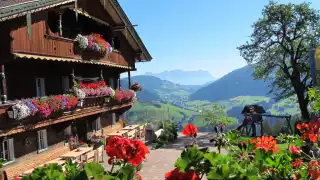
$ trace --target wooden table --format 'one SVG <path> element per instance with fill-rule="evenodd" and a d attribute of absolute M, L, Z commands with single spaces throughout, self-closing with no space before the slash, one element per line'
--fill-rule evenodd
<path fill-rule="evenodd" d="M 59 159 L 55 159 L 44 164 L 54 164 L 63 165 L 67 162 L 65 160 L 58 158 Z"/>
<path fill-rule="evenodd" d="M 128 130 L 121 130 L 116 132 L 108 134 L 106 135 L 108 136 L 122 136 L 126 137 L 128 132 Z"/>
<path fill-rule="evenodd" d="M 93 150 L 93 147 L 82 147 L 78 148 L 74 150 L 60 156 L 63 159 L 74 159 L 81 156 L 82 155 L 86 154 L 88 152 Z"/>
<path fill-rule="evenodd" d="M 139 125 L 129 125 L 131 126 L 127 126 L 122 129 L 125 130 L 133 130 L 138 128 L 139 127 L 141 126 Z"/>

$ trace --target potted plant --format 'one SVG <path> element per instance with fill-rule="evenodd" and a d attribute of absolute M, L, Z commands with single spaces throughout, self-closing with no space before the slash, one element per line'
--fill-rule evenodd
<path fill-rule="evenodd" d="M 136 92 L 143 90 L 142 89 L 140 85 L 139 86 L 139 82 L 138 84 L 137 82 L 133 84 L 130 88 L 132 90 Z"/>

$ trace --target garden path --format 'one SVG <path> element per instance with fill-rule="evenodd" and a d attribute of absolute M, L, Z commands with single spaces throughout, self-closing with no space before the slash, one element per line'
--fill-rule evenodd
<path fill-rule="evenodd" d="M 143 164 L 143 167 L 139 174 L 143 177 L 143 180 L 164 180 L 164 177 L 165 173 L 173 169 L 174 168 L 174 164 L 176 160 L 180 155 L 182 151 L 186 144 L 190 142 L 190 138 L 182 136 L 183 135 L 179 134 L 178 139 L 175 141 L 167 145 L 166 147 L 159 149 L 152 150 L 150 145 L 150 148 L 149 146 L 150 152 L 147 157 L 147 161 Z M 203 147 L 210 146 L 209 142 L 210 138 L 214 135 L 211 133 L 199 133 L 197 138 L 197 142 L 200 147 Z M 107 163 L 107 156 L 103 164 L 106 168 L 110 168 L 110 167 Z M 211 150 L 216 150 L 216 148 L 212 148 Z M 226 153 L 224 150 L 222 153 Z"/>

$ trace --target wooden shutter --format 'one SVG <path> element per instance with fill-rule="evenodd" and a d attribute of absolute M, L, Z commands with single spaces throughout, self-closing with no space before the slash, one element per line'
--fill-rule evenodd
<path fill-rule="evenodd" d="M 14 143 L 13 138 L 9 138 L 11 139 L 8 139 L 8 147 L 9 157 L 9 161 L 11 161 L 15 159 L 14 150 Z"/>
<path fill-rule="evenodd" d="M 47 135 L 47 131 L 45 128 L 43 131 L 42 129 L 43 136 L 43 140 L 44 148 L 48 148 L 48 144 Z"/>

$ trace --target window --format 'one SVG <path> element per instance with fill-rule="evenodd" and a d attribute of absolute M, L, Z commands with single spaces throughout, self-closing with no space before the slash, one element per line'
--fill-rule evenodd
<path fill-rule="evenodd" d="M 115 85 L 114 80 L 113 78 L 109 78 L 109 86 L 114 89 L 115 89 Z"/>
<path fill-rule="evenodd" d="M 37 97 L 40 97 L 45 96 L 45 79 L 43 78 L 36 78 L 36 87 Z"/>
<path fill-rule="evenodd" d="M 62 79 L 62 89 L 64 93 L 70 89 L 69 76 L 63 76 Z"/>
<path fill-rule="evenodd" d="M 92 121 L 92 130 L 95 131 L 100 131 L 102 129 L 101 124 L 101 120 L 99 116 L 96 120 Z"/>
<path fill-rule="evenodd" d="M 47 139 L 47 132 L 45 128 L 44 130 L 40 130 L 36 133 L 38 133 L 38 153 L 42 152 L 46 150 L 47 150 L 48 146 Z"/>
<path fill-rule="evenodd" d="M 2 158 L 9 162 L 14 160 L 15 159 L 14 154 L 14 149 L 13 138 L 11 138 L 9 139 L 3 140 L 0 147 L 0 154 L 1 152 L 0 158 Z"/>

